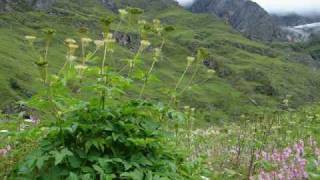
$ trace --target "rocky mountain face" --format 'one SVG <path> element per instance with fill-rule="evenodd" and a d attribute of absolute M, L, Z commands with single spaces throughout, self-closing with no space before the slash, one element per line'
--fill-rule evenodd
<path fill-rule="evenodd" d="M 113 11 L 117 11 L 118 7 L 124 8 L 128 6 L 137 7 L 147 10 L 151 7 L 158 9 L 163 9 L 175 6 L 179 6 L 177 2 L 173 0 L 138 0 L 134 1 L 122 0 L 98 0 L 96 1 L 100 1 L 103 6 Z M 0 0 L 0 12 L 10 11 L 22 9 L 20 10 L 28 10 L 35 9 L 44 10 L 48 9 L 56 2 L 61 1 L 65 1 L 63 0 Z M 78 0 L 79 3 L 84 0 Z"/>
<path fill-rule="evenodd" d="M 17 9 L 40 9 L 42 10 L 50 8 L 56 1 L 57 0 L 0 0 L 0 12 L 9 11 L 11 11 Z"/>
<path fill-rule="evenodd" d="M 198 0 L 190 8 L 192 12 L 199 13 L 209 13 L 214 14 L 224 19 L 230 23 L 235 29 L 241 32 L 251 39 L 257 39 L 267 41 L 271 41 L 277 39 L 282 39 L 286 38 L 281 29 L 274 21 L 272 16 L 270 15 L 262 8 L 256 3 L 248 0 Z"/>
<path fill-rule="evenodd" d="M 129 6 L 134 7 L 138 7 L 143 9 L 147 11 L 152 10 L 159 10 L 168 8 L 172 7 L 179 6 L 178 2 L 174 0 L 137 0 L 133 1 L 127 0 L 112 0 L 115 1 L 118 6 L 124 8 Z"/>

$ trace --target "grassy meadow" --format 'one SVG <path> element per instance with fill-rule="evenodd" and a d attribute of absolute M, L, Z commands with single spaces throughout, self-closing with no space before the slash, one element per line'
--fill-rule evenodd
<path fill-rule="evenodd" d="M 122 9 L 117 12 L 106 9 L 96 1 L 87 1 L 80 3 L 73 1 L 59 1 L 50 11 L 17 11 L 0 14 L 0 107 L 5 110 L 0 115 L 0 176 L 9 179 L 129 179 L 137 180 L 172 179 L 204 180 L 209 179 L 320 179 L 319 127 L 320 110 L 317 102 L 320 96 L 319 85 L 319 71 L 311 65 L 293 60 L 295 56 L 303 55 L 307 51 L 316 51 L 316 46 L 298 52 L 288 44 L 277 45 L 248 40 L 222 20 L 208 14 L 193 14 L 173 4 L 159 9 L 164 4 L 156 2 L 145 5 L 143 0 L 132 4 L 117 0 L 117 4 Z M 15 112 L 15 108 L 22 108 L 22 112 Z M 126 6 L 141 7 L 131 9 Z"/>

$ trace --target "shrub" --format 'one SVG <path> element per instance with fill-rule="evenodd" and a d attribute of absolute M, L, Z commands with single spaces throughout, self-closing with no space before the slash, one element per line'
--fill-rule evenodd
<path fill-rule="evenodd" d="M 31 178 L 62 179 L 139 179 L 159 179 L 163 178 L 172 179 L 183 179 L 179 174 L 179 164 L 182 164 L 184 158 L 175 149 L 175 145 L 171 143 L 169 136 L 162 130 L 161 125 L 157 120 L 159 117 L 159 112 L 154 105 L 146 103 L 133 101 L 124 104 L 102 109 L 92 106 L 83 109 L 70 114 L 66 119 L 61 128 L 56 127 L 51 130 L 47 137 L 42 140 L 40 148 L 35 152 L 31 154 L 21 166 L 18 172 L 19 176 Z"/>

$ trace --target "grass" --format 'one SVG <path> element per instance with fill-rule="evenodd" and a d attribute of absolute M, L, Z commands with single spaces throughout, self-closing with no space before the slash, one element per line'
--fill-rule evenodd
<path fill-rule="evenodd" d="M 150 104 L 154 106 L 150 111 L 137 106 L 137 102 L 131 103 L 122 111 L 126 114 L 130 112 L 129 121 L 136 118 L 137 122 L 126 125 L 121 121 L 114 114 L 122 112 L 121 108 L 102 119 L 107 121 L 101 124 L 102 131 L 109 130 L 109 118 L 115 118 L 113 123 L 123 126 L 128 129 L 118 133 L 131 132 L 133 127 L 140 128 L 141 119 L 146 120 L 146 134 L 153 134 L 155 126 L 145 119 L 146 115 L 152 120 L 164 121 L 165 127 L 175 135 L 176 145 L 185 149 L 190 156 L 187 164 L 195 177 L 200 174 L 215 179 L 249 179 L 249 177 L 256 177 L 264 171 L 271 173 L 279 169 L 274 162 L 267 162 L 255 157 L 262 152 L 271 153 L 275 150 L 293 146 L 296 142 L 313 137 L 318 143 L 319 106 L 305 108 L 295 112 L 291 109 L 319 99 L 319 73 L 307 65 L 288 59 L 288 55 L 294 55 L 298 52 L 285 51 L 286 45 L 276 47 L 246 39 L 217 18 L 204 14 L 194 14 L 173 6 L 168 9 L 149 11 L 160 1 L 152 1 L 143 17 L 150 21 L 154 18 L 160 18 L 166 25 L 173 25 L 177 28 L 168 38 L 162 59 L 156 64 L 154 73 L 144 95 L 151 103 L 141 103 L 149 108 Z M 26 98 L 39 89 L 39 77 L 34 64 L 36 60 L 23 39 L 24 35 L 35 35 L 41 38 L 41 28 L 52 27 L 58 30 L 49 53 L 50 71 L 56 72 L 64 61 L 65 47 L 61 46 L 67 36 L 79 40 L 77 34 L 79 27 L 89 27 L 89 37 L 96 39 L 101 38 L 99 20 L 103 17 L 116 15 L 102 8 L 94 1 L 89 1 L 79 4 L 74 1 L 69 2 L 61 2 L 49 13 L 34 11 L 0 15 L 0 23 L 12 28 L 0 28 L 0 64 L 0 101 L 3 106 L 11 102 Z M 59 138 L 66 133 L 59 133 L 48 136 L 43 135 L 59 129 L 57 125 L 66 125 L 66 132 L 72 134 L 73 125 L 69 127 L 70 123 L 77 122 L 78 117 L 76 113 L 70 118 L 67 110 L 76 109 L 83 113 L 84 133 L 80 131 L 79 135 L 94 136 L 95 126 L 102 121 L 92 122 L 87 120 L 87 105 L 84 112 L 84 101 L 92 98 L 85 91 L 89 90 L 98 91 L 90 86 L 83 88 L 84 92 L 74 93 L 76 98 L 82 97 L 80 102 L 67 96 L 61 87 L 57 84 L 55 92 L 56 104 L 60 110 L 65 111 L 66 123 L 62 121 L 52 122 L 52 117 L 42 117 L 40 127 L 37 123 L 21 132 L 20 122 L 26 123 L 22 117 L 0 115 L 0 130 L 5 129 L 10 132 L 0 132 L 0 151 L 12 144 L 15 149 L 6 156 L 1 157 L 4 163 L 0 164 L 1 173 L 6 174 L 31 151 L 39 149 L 38 140 L 42 141 L 49 137 L 48 145 L 61 141 L 63 145 L 52 148 L 53 152 L 62 147 L 69 147 Z M 206 47 L 210 54 L 205 63 L 216 71 L 216 76 L 208 78 L 207 68 L 201 63 L 193 64 L 183 80 L 181 89 L 189 89 L 180 97 L 181 101 L 178 107 L 183 112 L 167 109 L 157 102 L 168 102 L 171 98 L 168 88 L 171 92 L 187 65 L 186 56 L 195 56 L 199 47 Z M 130 44 L 134 50 L 124 46 L 116 46 L 116 52 L 108 63 L 112 68 L 114 64 L 122 67 L 127 57 L 134 55 L 139 39 Z M 125 102 L 135 99 L 143 83 L 135 81 L 133 89 L 122 89 L 129 95 L 121 99 L 115 92 L 115 97 L 108 99 L 108 108 L 125 106 Z M 308 166 L 304 169 L 313 177 L 319 177 L 317 167 L 312 163 L 320 160 L 312 150 L 318 147 L 306 146 L 306 154 L 300 154 L 299 158 L 307 158 Z M 147 53 L 142 57 L 141 70 L 149 69 L 152 62 L 152 52 L 146 49 Z M 120 24 L 120 31 L 135 36 L 137 32 L 125 24 Z M 116 77 L 111 76 L 110 84 L 116 88 L 125 84 Z M 196 83 L 188 88 L 192 72 L 199 67 L 199 73 L 195 79 Z M 136 143 L 142 145 L 150 139 L 139 137 Z M 160 41 L 150 36 L 151 46 L 156 46 Z M 96 58 L 96 62 L 88 63 L 94 74 L 94 65 L 101 61 Z M 37 104 L 44 109 L 51 109 L 42 105 L 48 101 L 41 100 Z M 53 164 L 53 153 L 48 153 L 46 147 L 43 152 L 48 154 Z M 111 134 L 100 137 L 100 133 L 98 138 L 104 140 L 111 138 Z M 61 120 L 62 111 L 56 111 L 57 119 Z M 136 6 L 147 5 L 140 1 L 136 1 Z M 196 107 L 195 111 L 188 107 L 181 108 L 185 105 Z M 36 42 L 36 46 L 42 46 L 41 40 Z M 116 135 L 112 132 L 112 136 L 116 142 Z M 84 145 L 77 145 L 76 151 Z M 111 29 L 118 27 L 117 22 Z M 101 113 L 92 113 L 98 117 Z M 49 164 L 49 168 L 56 167 Z M 186 174 L 190 173 L 187 167 Z M 68 139 L 71 143 L 76 141 Z M 27 160 L 26 167 L 30 165 Z M 210 171 L 205 173 L 207 167 Z M 104 149 L 101 154 L 105 155 Z"/>
<path fill-rule="evenodd" d="M 194 87 L 183 95 L 183 103 L 207 110 L 212 114 L 211 121 L 223 120 L 219 117 L 227 117 L 249 111 L 268 108 L 275 109 L 280 105 L 287 95 L 292 96 L 292 105 L 296 107 L 308 102 L 319 100 L 320 93 L 317 89 L 319 73 L 306 66 L 287 59 L 281 49 L 272 48 L 265 44 L 249 40 L 233 30 L 229 25 L 215 17 L 204 14 L 193 14 L 178 7 L 173 7 L 162 10 L 149 11 L 156 6 L 151 3 L 143 18 L 150 20 L 157 17 L 164 23 L 175 26 L 176 31 L 170 35 L 169 40 L 164 48 L 165 54 L 164 58 L 156 65 L 158 82 L 152 83 L 153 90 L 148 90 L 146 95 L 155 98 L 167 98 L 167 95 L 157 88 L 159 82 L 166 82 L 169 88 L 175 85 L 175 80 L 181 73 L 186 64 L 186 56 L 195 55 L 197 47 L 206 47 L 213 58 L 212 62 L 218 64 L 214 67 L 218 73 L 217 77 Z M 64 61 L 64 48 L 55 46 L 66 38 L 71 36 L 82 26 L 88 27 L 92 37 L 99 38 L 100 27 L 99 23 L 100 17 L 115 16 L 113 12 L 106 10 L 95 1 L 85 2 L 81 4 L 70 2 L 61 2 L 53 9 L 51 14 L 36 11 L 1 14 L 0 23 L 6 25 L 0 27 L 1 42 L 0 57 L 0 77 L 1 107 L 16 100 L 26 98 L 28 94 L 36 91 L 38 74 L 34 70 L 32 56 L 27 50 L 22 37 L 28 34 L 38 35 L 43 27 L 51 27 L 57 30 L 56 41 L 50 54 L 50 62 L 53 66 L 52 72 Z M 120 52 L 116 56 L 119 61 L 123 61 L 126 53 L 131 53 L 125 48 L 119 46 Z M 206 68 L 202 67 L 200 75 L 196 79 L 197 83 L 207 79 Z M 133 33 L 124 24 L 119 27 L 125 32 Z M 146 67 L 150 64 L 151 60 L 146 56 L 144 60 Z M 17 82 L 18 89 L 13 88 L 11 81 Z M 256 73 L 261 74 L 261 79 L 255 78 Z M 142 2 L 138 2 L 137 6 L 146 6 Z M 184 80 L 183 85 L 188 82 Z M 229 72 L 223 75 L 225 71 Z"/>

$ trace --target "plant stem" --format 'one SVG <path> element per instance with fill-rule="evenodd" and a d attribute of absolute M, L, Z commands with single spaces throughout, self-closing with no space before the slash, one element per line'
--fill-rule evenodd
<path fill-rule="evenodd" d="M 154 61 L 153 61 L 151 66 L 149 70 L 146 75 L 146 77 L 145 77 L 143 86 L 140 92 L 139 98 L 141 98 L 143 94 L 147 84 L 150 76 L 153 70 L 155 65 L 158 60 L 158 59 L 155 58 Z"/>
<path fill-rule="evenodd" d="M 139 49 L 134 57 L 132 61 L 132 64 L 130 64 L 130 69 L 129 70 L 128 77 L 130 77 L 130 75 L 133 71 L 136 64 L 136 62 L 141 55 L 142 51 L 142 49 L 140 46 Z"/>
<path fill-rule="evenodd" d="M 107 45 L 105 44 L 104 48 L 104 52 L 103 59 L 101 65 L 101 70 L 100 70 L 101 72 L 100 73 L 102 78 L 102 82 L 105 83 L 107 82 L 104 82 L 106 78 L 104 70 L 105 68 L 105 63 L 107 55 Z M 104 88 L 101 93 L 101 108 L 104 109 L 105 107 L 105 105 L 106 93 Z"/>
<path fill-rule="evenodd" d="M 47 58 L 48 56 L 49 47 L 50 43 L 50 40 L 47 40 L 46 43 L 44 58 L 44 61 L 47 63 L 44 70 L 44 84 L 46 84 L 48 79 L 48 67 L 49 63 Z"/>
<path fill-rule="evenodd" d="M 150 68 L 146 75 L 145 80 L 144 78 L 144 83 L 140 93 L 139 98 L 141 98 L 143 94 L 147 84 L 150 76 L 153 70 L 156 63 L 159 60 L 158 57 L 154 57 L 154 59 Z M 162 40 L 159 50 L 160 48 L 160 52 L 162 52 L 163 47 L 165 43 L 165 39 Z"/>
<path fill-rule="evenodd" d="M 191 64 L 188 63 L 188 64 L 185 69 L 179 80 L 176 85 L 174 91 L 175 96 L 177 92 L 177 90 L 182 82 L 182 80 L 183 80 L 191 65 Z M 176 99 L 173 95 L 171 98 L 170 104 L 169 102 L 169 105 L 176 102 L 173 102 L 177 100 Z"/>

